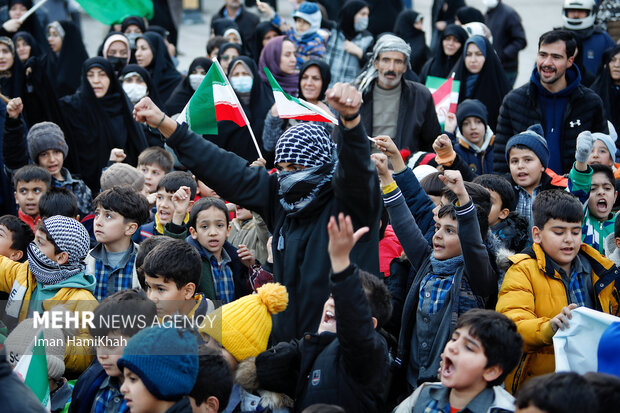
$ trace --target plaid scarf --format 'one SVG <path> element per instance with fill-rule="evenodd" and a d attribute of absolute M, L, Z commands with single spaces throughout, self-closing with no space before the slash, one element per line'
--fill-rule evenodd
<path fill-rule="evenodd" d="M 29 245 L 27 251 L 28 260 L 30 269 L 37 281 L 44 285 L 53 285 L 65 280 L 83 271 L 84 269 L 84 265 L 72 265 L 66 264 L 60 265 L 46 256 L 33 241 Z"/>
<path fill-rule="evenodd" d="M 332 178 L 337 164 L 332 162 L 318 166 L 312 167 L 299 171 L 283 171 L 278 173 L 280 202 L 286 212 L 297 212 L 302 210 L 314 201 L 320 191 Z"/>

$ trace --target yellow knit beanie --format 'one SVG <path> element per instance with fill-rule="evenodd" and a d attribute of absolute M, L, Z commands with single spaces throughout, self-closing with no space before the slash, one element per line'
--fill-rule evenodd
<path fill-rule="evenodd" d="M 272 320 L 271 315 L 284 311 L 288 304 L 288 294 L 286 288 L 278 283 L 268 283 L 259 288 L 256 294 L 248 295 L 240 298 L 217 309 L 213 313 L 208 314 L 200 328 L 200 332 L 207 334 L 217 341 L 230 353 L 234 356 L 237 361 L 242 361 L 249 357 L 253 357 L 266 350 L 268 341 L 272 328 Z"/>

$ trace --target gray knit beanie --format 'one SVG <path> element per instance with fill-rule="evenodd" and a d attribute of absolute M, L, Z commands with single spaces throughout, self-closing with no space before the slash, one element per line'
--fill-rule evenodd
<path fill-rule="evenodd" d="M 28 133 L 27 138 L 28 148 L 30 157 L 34 162 L 38 163 L 38 157 L 40 153 L 52 149 L 56 149 L 61 151 L 66 159 L 68 151 L 68 146 L 65 140 L 64 134 L 60 127 L 54 123 L 50 122 L 41 122 L 32 126 Z"/>
<path fill-rule="evenodd" d="M 100 177 L 101 192 L 116 186 L 131 186 L 135 190 L 139 192 L 143 189 L 145 182 L 144 175 L 137 169 L 129 164 L 121 163 L 115 163 L 105 170 Z"/>
<path fill-rule="evenodd" d="M 41 328 L 34 329 L 34 319 L 28 318 L 21 322 L 7 337 L 4 343 L 6 350 L 6 356 L 9 363 L 15 367 L 23 355 L 31 351 L 31 345 L 35 337 L 39 339 Z M 62 329 L 43 328 L 43 337 L 46 341 L 45 349 L 48 371 L 48 377 L 55 379 L 61 378 L 65 370 L 64 358 L 65 352 L 65 337 Z"/>

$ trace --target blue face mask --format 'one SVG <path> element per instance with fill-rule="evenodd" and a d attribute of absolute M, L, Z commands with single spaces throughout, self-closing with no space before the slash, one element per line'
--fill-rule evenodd
<path fill-rule="evenodd" d="M 359 17 L 354 23 L 354 28 L 356 32 L 361 32 L 367 29 L 368 27 L 369 22 L 369 18 L 367 17 Z"/>
<path fill-rule="evenodd" d="M 230 79 L 231 85 L 236 92 L 243 93 L 247 93 L 251 91 L 253 84 L 253 78 L 250 76 L 235 76 Z"/>

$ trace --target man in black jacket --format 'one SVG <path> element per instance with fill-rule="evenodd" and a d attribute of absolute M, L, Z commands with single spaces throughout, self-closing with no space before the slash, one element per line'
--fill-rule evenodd
<path fill-rule="evenodd" d="M 486 23 L 493 36 L 493 46 L 497 53 L 509 81 L 510 87 L 514 86 L 518 73 L 518 57 L 519 51 L 525 48 L 527 44 L 525 35 L 520 16 L 514 9 L 506 5 L 500 0 L 483 0 L 488 9 L 485 15 Z"/>
<path fill-rule="evenodd" d="M 530 82 L 512 91 L 506 96 L 500 109 L 495 140 L 494 168 L 496 173 L 505 173 L 509 171 L 505 155 L 506 143 L 511 137 L 525 130 L 530 126 L 538 123 L 543 126 L 545 138 L 551 155 L 548 167 L 557 174 L 568 173 L 573 163 L 577 137 L 580 132 L 585 131 L 609 133 L 603 111 L 602 101 L 596 93 L 580 84 L 581 76 L 577 67 L 573 64 L 576 45 L 575 37 L 565 30 L 555 30 L 541 35 L 539 42 L 536 67 L 533 71 Z"/>
<path fill-rule="evenodd" d="M 353 249 L 352 258 L 360 267 L 374 274 L 379 272 L 378 254 L 379 222 L 381 207 L 380 189 L 374 165 L 371 161 L 367 135 L 360 120 L 361 94 L 351 85 L 338 83 L 326 93 L 329 105 L 340 113 L 339 131 L 343 139 L 336 152 L 331 138 L 325 134 L 324 128 L 311 123 L 302 123 L 288 130 L 280 138 L 275 152 L 278 174 L 269 175 L 264 169 L 248 166 L 247 161 L 230 152 L 223 150 L 166 116 L 146 97 L 133 108 L 136 120 L 158 128 L 177 155 L 181 163 L 226 200 L 243 205 L 260 215 L 273 235 L 274 279 L 286 286 L 289 296 L 289 305 L 285 312 L 275 315 L 272 339 L 276 342 L 299 338 L 307 331 L 316 331 L 323 304 L 329 295 L 329 261 L 327 255 L 328 234 L 325 228 L 331 216 L 343 212 L 351 216 L 356 227 L 368 226 L 370 231 Z"/>
<path fill-rule="evenodd" d="M 225 4 L 212 18 L 212 20 L 223 18 L 227 18 L 233 20 L 238 25 L 245 44 L 250 45 L 254 43 L 254 34 L 260 19 L 254 14 L 245 10 L 242 4 L 242 0 L 225 0 Z"/>
<path fill-rule="evenodd" d="M 420 150 L 432 152 L 432 145 L 437 136 L 441 133 L 432 96 L 429 90 L 419 83 L 406 80 L 402 77 L 409 67 L 411 48 L 403 39 L 391 34 L 385 34 L 379 38 L 373 49 L 373 66 L 360 76 L 360 89 L 363 94 L 363 102 L 360 113 L 365 130 L 372 136 L 386 135 L 391 137 L 399 149 L 409 149 L 412 153 Z M 336 143 L 338 141 L 336 130 Z"/>

